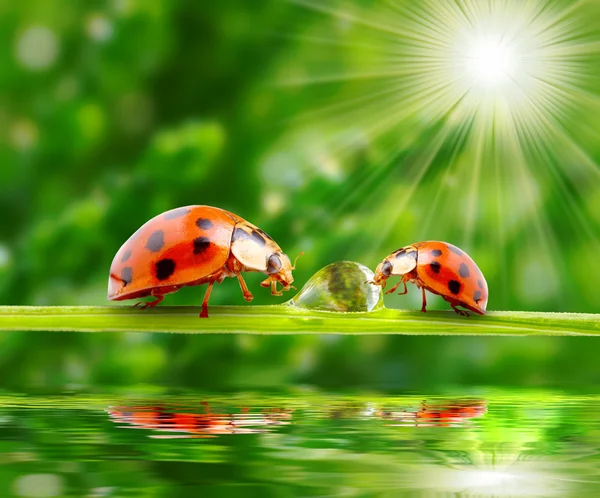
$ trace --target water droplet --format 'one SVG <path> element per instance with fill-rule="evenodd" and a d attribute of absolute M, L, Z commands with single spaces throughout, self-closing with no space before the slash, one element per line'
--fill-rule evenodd
<path fill-rule="evenodd" d="M 343 312 L 364 312 L 376 309 L 383 308 L 383 300 L 381 288 L 365 282 L 372 280 L 374 275 L 370 269 L 358 263 L 350 261 L 343 261 L 330 264 L 316 272 L 294 298 L 289 301 L 289 305 L 310 309 Z"/>

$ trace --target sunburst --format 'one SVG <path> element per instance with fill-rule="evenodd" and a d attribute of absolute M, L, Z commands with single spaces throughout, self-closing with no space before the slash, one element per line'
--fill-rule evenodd
<path fill-rule="evenodd" d="M 506 261 L 506 249 L 518 235 L 524 244 L 536 248 L 549 275 L 563 263 L 553 261 L 561 236 L 544 213 L 548 195 L 557 195 L 572 221 L 571 232 L 600 250 L 595 223 L 583 210 L 580 201 L 589 185 L 600 181 L 600 170 L 592 155 L 578 140 L 577 131 L 585 127 L 589 136 L 590 123 L 600 109 L 599 75 L 594 67 L 599 64 L 600 32 L 590 20 L 587 2 L 568 3 L 546 0 L 426 0 L 419 2 L 388 0 L 361 7 L 359 2 L 324 0 L 294 0 L 296 4 L 322 18 L 298 35 L 299 56 L 283 65 L 278 85 L 310 94 L 313 89 L 330 88 L 325 97 L 315 96 L 315 108 L 304 110 L 293 117 L 294 150 L 309 151 L 316 146 L 302 137 L 318 136 L 320 156 L 329 154 L 342 164 L 357 151 L 347 132 L 353 129 L 377 150 L 382 150 L 376 166 L 347 180 L 349 191 L 341 192 L 331 211 L 340 217 L 359 198 L 363 205 L 357 210 L 365 218 L 385 219 L 385 223 L 368 223 L 372 231 L 352 249 L 370 261 L 399 242 L 398 232 L 416 238 L 448 237 L 467 248 L 496 249 L 495 261 Z M 481 218 L 497 220 L 493 227 L 481 225 Z M 281 146 L 290 149 L 288 136 Z M 422 222 L 409 224 L 417 216 Z"/>

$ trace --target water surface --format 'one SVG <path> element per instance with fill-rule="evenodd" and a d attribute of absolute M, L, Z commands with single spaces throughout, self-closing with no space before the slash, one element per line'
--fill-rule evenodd
<path fill-rule="evenodd" d="M 392 396 L 374 392 L 335 393 L 306 388 L 271 394 L 247 392 L 225 393 L 184 392 L 176 395 L 148 388 L 90 395 L 74 392 L 55 395 L 4 393 L 0 396 L 1 496 L 84 496 L 97 497 L 154 496 L 396 496 L 402 493 L 411 496 L 600 496 L 600 396 L 588 394 L 532 390 L 485 389 L 451 390 L 441 394 L 413 393 Z"/>

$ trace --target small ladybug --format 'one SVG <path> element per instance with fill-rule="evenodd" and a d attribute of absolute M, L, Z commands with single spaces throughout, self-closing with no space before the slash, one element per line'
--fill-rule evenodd
<path fill-rule="evenodd" d="M 410 245 L 397 250 L 388 256 L 378 265 L 372 283 L 385 288 L 387 279 L 391 276 L 396 275 L 403 277 L 392 289 L 388 290 L 386 294 L 394 292 L 400 284 L 404 284 L 404 290 L 401 295 L 407 293 L 406 282 L 412 282 L 422 289 L 423 302 L 421 311 L 426 312 L 426 299 L 425 290 L 441 296 L 444 300 L 448 301 L 456 313 L 468 316 L 469 312 L 456 308 L 461 306 L 481 315 L 485 314 L 488 298 L 488 289 L 486 281 L 481 271 L 472 259 L 462 250 L 449 243 L 437 241 L 426 241 Z"/>
<path fill-rule="evenodd" d="M 154 296 L 156 300 L 142 304 L 143 308 L 155 306 L 163 300 L 165 294 L 176 292 L 182 287 L 208 283 L 200 317 L 208 317 L 208 303 L 214 282 L 220 283 L 227 277 L 237 277 L 246 301 L 251 301 L 253 297 L 240 273 L 248 271 L 264 272 L 269 277 L 260 284 L 264 287 L 271 287 L 271 295 L 282 296 L 282 291 L 277 289 L 278 281 L 287 292 L 293 282 L 292 272 L 294 268 L 289 259 L 271 237 L 259 228 L 232 213 L 216 207 L 193 205 L 178 208 L 162 213 L 146 223 L 125 242 L 116 254 L 110 268 L 108 291 L 108 300 L 123 300 Z"/>

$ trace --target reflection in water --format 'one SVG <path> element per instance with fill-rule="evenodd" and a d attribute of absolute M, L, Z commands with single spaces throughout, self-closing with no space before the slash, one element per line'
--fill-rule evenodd
<path fill-rule="evenodd" d="M 179 412 L 160 406 L 132 406 L 110 407 L 106 410 L 113 422 L 120 424 L 128 424 L 119 428 L 132 428 L 149 429 L 157 431 L 187 433 L 183 435 L 150 435 L 147 437 L 169 439 L 198 437 L 202 438 L 228 434 L 248 434 L 266 432 L 277 426 L 289 424 L 292 414 L 292 410 L 270 408 L 261 410 L 257 413 L 253 413 L 249 408 L 242 408 L 241 413 L 213 413 L 208 402 L 202 402 L 204 413 L 199 414 L 195 413 Z"/>
<path fill-rule="evenodd" d="M 600 496 L 600 396 L 559 394 L 545 391 L 478 390 L 477 397 L 431 396 L 340 395 L 307 389 L 289 394 L 270 395 L 247 393 L 142 397 L 77 395 L 35 396 L 0 394 L 0 446 L 3 477 L 0 481 L 0 496 L 70 496 L 178 496 L 180 490 L 187 495 L 226 496 L 446 496 Z"/>
<path fill-rule="evenodd" d="M 213 437 L 226 434 L 246 434 L 268 432 L 276 426 L 287 425 L 291 423 L 293 408 L 264 408 L 254 412 L 248 407 L 242 408 L 240 412 L 214 413 L 209 403 L 205 401 L 201 403 L 205 412 L 198 414 L 185 411 L 175 411 L 177 407 L 167 408 L 163 405 L 113 406 L 106 409 L 112 421 L 121 424 L 120 428 L 132 428 L 147 429 L 164 432 L 180 432 L 188 435 L 148 435 L 153 438 L 172 438 Z M 385 425 L 400 426 L 431 427 L 458 427 L 469 419 L 486 414 L 487 404 L 484 400 L 465 400 L 443 401 L 438 400 L 431 402 L 423 401 L 420 405 L 396 410 L 377 408 L 375 404 L 369 402 L 365 404 L 343 403 L 325 412 L 330 419 L 359 419 L 372 417 L 391 422 Z"/>
<path fill-rule="evenodd" d="M 406 409 L 399 411 L 385 410 L 378 412 L 378 415 L 384 419 L 395 422 L 388 425 L 401 426 L 430 427 L 456 427 L 467 424 L 472 418 L 479 417 L 485 414 L 487 410 L 487 402 L 483 400 L 459 400 L 455 401 L 437 401 L 431 402 L 423 401 L 421 405 L 415 409 Z"/>

